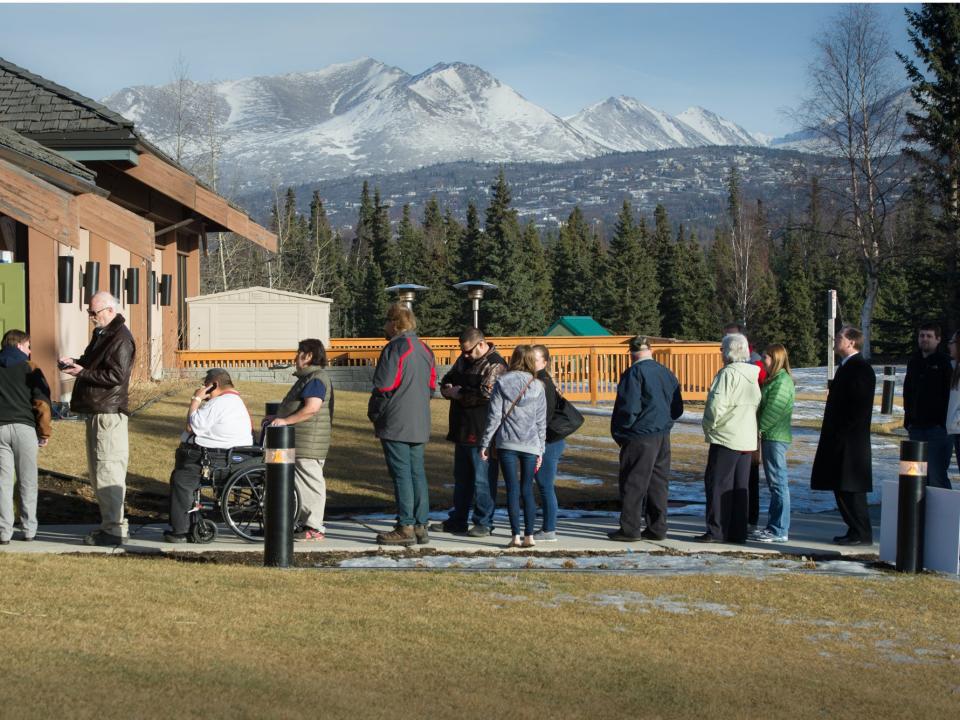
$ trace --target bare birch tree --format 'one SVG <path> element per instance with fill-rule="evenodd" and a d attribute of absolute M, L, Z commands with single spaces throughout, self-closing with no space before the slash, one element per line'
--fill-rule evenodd
<path fill-rule="evenodd" d="M 899 190 L 894 170 L 900 161 L 899 144 L 903 129 L 903 106 L 897 91 L 903 84 L 893 62 L 894 58 L 888 36 L 873 5 L 844 5 L 821 36 L 815 40 L 816 56 L 809 68 L 810 92 L 798 112 L 804 127 L 813 132 L 824 150 L 839 159 L 836 176 L 824 183 L 824 188 L 838 194 L 838 203 L 844 212 L 843 225 L 835 230 L 849 240 L 857 250 L 865 280 L 865 295 L 860 314 L 861 328 L 864 334 L 863 356 L 870 357 L 872 321 L 883 267 L 890 259 L 892 250 L 887 222 L 893 207 L 891 195 Z"/>

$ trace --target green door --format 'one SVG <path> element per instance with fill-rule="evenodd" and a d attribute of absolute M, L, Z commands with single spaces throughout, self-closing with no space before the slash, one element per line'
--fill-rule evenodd
<path fill-rule="evenodd" d="M 11 264 L 0 264 L 0 335 L 11 329 L 26 330 L 25 264 L 21 263 L 13 263 Z"/>

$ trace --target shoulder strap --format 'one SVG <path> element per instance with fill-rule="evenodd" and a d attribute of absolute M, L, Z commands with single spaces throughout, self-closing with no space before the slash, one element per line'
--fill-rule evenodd
<path fill-rule="evenodd" d="M 532 377 L 513 401 L 507 411 L 504 415 L 501 421 L 501 425 L 515 408 L 519 401 L 536 378 Z"/>

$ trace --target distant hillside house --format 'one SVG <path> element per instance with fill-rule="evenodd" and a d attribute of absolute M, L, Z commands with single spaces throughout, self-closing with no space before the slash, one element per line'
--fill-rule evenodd
<path fill-rule="evenodd" d="M 610 336 L 612 333 L 602 326 L 590 316 L 562 316 L 557 320 L 544 333 L 545 336 Z"/>
<path fill-rule="evenodd" d="M 79 357 L 89 340 L 91 327 L 86 315 L 87 293 L 81 290 L 85 280 L 90 289 L 109 290 L 121 299 L 123 313 L 138 345 L 135 378 L 160 377 L 164 368 L 176 368 L 176 351 L 186 346 L 188 322 L 186 298 L 199 292 L 201 247 L 205 248 L 208 233 L 232 232 L 275 252 L 278 239 L 143 138 L 132 122 L 94 101 L 0 58 L 0 250 L 12 252 L 14 263 L 6 267 L 0 282 L 0 328 L 24 323 L 31 336 L 33 357 L 49 380 L 55 399 L 68 400 L 74 380 L 58 372 L 55 359 L 64 355 Z"/>

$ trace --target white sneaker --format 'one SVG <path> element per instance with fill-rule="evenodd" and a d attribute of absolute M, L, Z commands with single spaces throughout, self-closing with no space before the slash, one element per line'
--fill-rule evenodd
<path fill-rule="evenodd" d="M 764 529 L 751 538 L 756 541 L 764 543 L 784 543 L 788 542 L 788 535 L 776 535 L 768 530 Z"/>
<path fill-rule="evenodd" d="M 556 531 L 541 531 L 536 532 L 533 536 L 534 539 L 539 542 L 556 542 L 557 540 Z"/>

